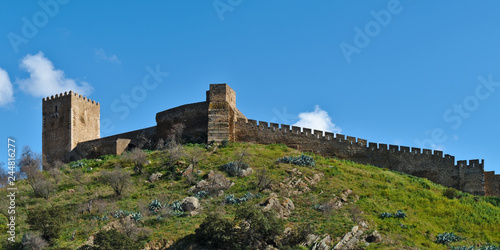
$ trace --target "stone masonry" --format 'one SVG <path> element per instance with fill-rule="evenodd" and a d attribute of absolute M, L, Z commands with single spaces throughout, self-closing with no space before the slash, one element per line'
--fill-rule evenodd
<path fill-rule="evenodd" d="M 43 99 L 43 123 L 42 143 L 46 164 L 58 160 L 67 162 L 85 158 L 96 158 L 106 154 L 120 154 L 135 147 L 152 148 L 161 140 L 176 138 L 183 142 L 202 143 L 233 141 L 265 144 L 280 143 L 303 151 L 312 152 L 326 156 L 352 160 L 359 163 L 372 165 L 426 178 L 437 183 L 477 195 L 500 196 L 500 175 L 484 171 L 484 160 L 455 161 L 455 157 L 437 150 L 373 143 L 354 137 L 287 125 L 271 123 L 247 119 L 237 108 L 235 91 L 226 84 L 211 84 L 205 101 L 176 107 L 156 114 L 156 126 L 102 138 L 99 133 L 100 113 L 100 104 L 72 92 L 49 97 Z"/>

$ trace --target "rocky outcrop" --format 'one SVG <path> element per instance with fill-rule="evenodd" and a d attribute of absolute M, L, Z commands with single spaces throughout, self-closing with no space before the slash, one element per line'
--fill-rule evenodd
<path fill-rule="evenodd" d="M 228 179 L 222 174 L 211 170 L 208 175 L 208 178 L 199 182 L 189 190 L 190 192 L 195 193 L 203 190 L 208 192 L 212 194 L 216 194 L 220 192 L 219 191 L 228 189 L 229 188 L 235 184 Z"/>
<path fill-rule="evenodd" d="M 288 198 L 283 199 L 281 203 L 278 197 L 275 193 L 271 193 L 268 199 L 261 203 L 259 205 L 263 207 L 262 211 L 272 211 L 276 212 L 278 218 L 288 218 L 288 216 L 290 216 L 292 212 L 295 208 L 294 204 L 292 200 Z"/>
<path fill-rule="evenodd" d="M 186 197 L 181 201 L 181 205 L 184 212 L 191 214 L 189 215 L 194 215 L 198 213 L 198 209 L 200 208 L 200 203 L 197 197 Z"/>

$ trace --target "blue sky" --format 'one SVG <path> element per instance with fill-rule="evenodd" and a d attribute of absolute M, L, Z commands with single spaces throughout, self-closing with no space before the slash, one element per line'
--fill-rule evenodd
<path fill-rule="evenodd" d="M 363 1 L 271 1 L 229 0 L 201 1 L 86 1 L 52 0 L 32 1 L 5 1 L 0 13 L 0 94 L 1 138 L 15 137 L 19 148 L 29 144 L 36 152 L 41 152 L 41 98 L 65 90 L 74 89 L 101 103 L 102 136 L 153 126 L 157 112 L 180 105 L 204 100 L 209 83 L 228 83 L 237 93 L 237 107 L 250 119 L 292 124 L 307 124 L 376 142 L 439 149 L 456 156 L 456 160 L 485 159 L 485 170 L 500 172 L 499 132 L 500 82 L 500 3 L 496 1 L 463 1 L 457 2 L 405 0 Z M 151 80 L 147 90 L 142 84 L 145 77 Z M 123 96 L 133 97 L 128 105 Z M 2 151 L 6 152 L 6 143 L 2 143 Z M 6 162 L 7 152 L 0 160 Z"/>

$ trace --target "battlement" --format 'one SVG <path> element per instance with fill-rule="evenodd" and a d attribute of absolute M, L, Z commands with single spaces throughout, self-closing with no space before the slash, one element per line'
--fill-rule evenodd
<path fill-rule="evenodd" d="M 285 124 L 270 123 L 263 121 L 259 121 L 251 119 L 245 119 L 239 118 L 236 123 L 254 129 L 265 132 L 273 132 L 292 135 L 297 135 L 325 141 L 332 141 L 340 143 L 344 143 L 347 145 L 357 145 L 362 147 L 366 147 L 370 151 L 385 151 L 398 154 L 419 155 L 423 155 L 450 160 L 455 163 L 455 157 L 448 154 L 443 154 L 443 151 L 438 150 L 424 149 L 413 147 L 386 144 L 382 143 L 367 142 L 367 140 L 346 135 L 307 128 L 298 127 Z M 479 160 L 471 160 L 471 164 L 475 165 L 479 164 Z"/>
<path fill-rule="evenodd" d="M 459 167 L 476 168 L 484 168 L 484 159 L 480 161 L 479 159 L 473 159 L 473 160 L 466 161 L 468 160 L 463 160 L 457 161 L 457 162 L 456 166 Z M 469 164 L 466 163 L 469 162 Z"/>
<path fill-rule="evenodd" d="M 71 96 L 73 96 L 77 98 L 77 100 L 81 100 L 86 101 L 90 103 L 94 104 L 98 106 L 100 105 L 99 103 L 84 96 L 78 94 L 78 93 L 71 91 L 67 92 L 66 92 L 50 96 L 42 99 L 43 102 L 49 102 L 53 101 L 60 100 L 63 98 L 73 97 Z"/>

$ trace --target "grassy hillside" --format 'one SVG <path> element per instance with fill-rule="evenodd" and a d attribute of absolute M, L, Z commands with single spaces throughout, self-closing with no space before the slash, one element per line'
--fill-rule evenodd
<path fill-rule="evenodd" d="M 276 162 L 280 158 L 286 156 L 297 156 L 303 153 L 280 145 L 260 145 L 235 143 L 222 147 L 211 147 L 207 149 L 205 145 L 188 145 L 178 148 L 155 151 L 146 151 L 148 163 L 139 172 L 134 163 L 126 157 L 106 156 L 98 160 L 85 160 L 64 165 L 60 175 L 44 173 L 46 179 L 54 183 L 55 188 L 48 198 L 36 197 L 27 180 L 17 181 L 16 210 L 17 242 L 21 241 L 23 234 L 31 231 L 27 221 L 29 210 L 33 214 L 47 207 L 59 206 L 63 222 L 61 230 L 50 248 L 57 249 L 63 248 L 74 249 L 81 245 L 103 228 L 117 224 L 120 209 L 124 214 L 141 212 L 141 217 L 134 223 L 140 232 L 137 241 L 143 246 L 154 246 L 171 245 L 175 248 L 188 245 L 194 238 L 195 231 L 211 211 L 224 211 L 224 218 L 231 219 L 235 217 L 235 212 L 240 206 L 262 203 L 274 192 L 281 200 L 288 198 L 292 200 L 295 208 L 287 218 L 282 220 L 284 227 L 303 228 L 309 225 L 317 236 L 331 235 L 333 247 L 354 226 L 366 223 L 368 228 L 364 230 L 366 235 L 377 229 L 383 240 L 378 243 L 360 243 L 359 247 L 370 249 L 382 248 L 387 249 L 415 248 L 422 249 L 446 249 L 452 246 L 482 246 L 490 244 L 500 245 L 500 198 L 474 196 L 443 187 L 424 179 L 352 162 L 309 154 L 315 161 L 315 166 L 301 166 Z M 221 173 L 235 184 L 219 196 L 215 194 L 200 199 L 201 207 L 196 215 L 189 216 L 171 208 L 171 204 L 194 195 L 190 190 L 196 183 L 207 178 L 211 170 Z M 104 171 L 112 171 L 117 166 L 131 174 L 131 183 L 119 197 L 110 186 L 102 181 Z M 221 166 L 234 161 L 243 161 L 253 169 L 253 173 L 245 177 L 230 176 L 222 170 Z M 436 243 L 437 235 L 451 231 L 463 240 L 446 245 Z M 7 239 L 7 218 L 0 214 L 0 239 L 6 248 Z M 227 204 L 227 195 L 232 195 L 236 198 L 247 196 L 252 198 L 239 204 Z M 154 199 L 166 206 L 154 214 L 148 206 Z M 395 213 L 399 210 L 406 214 L 405 218 L 382 218 L 381 213 Z M 271 180 L 270 187 L 259 192 L 260 180 Z M 162 177 L 152 184 L 148 179 L 152 173 L 163 173 Z M 194 173 L 186 177 L 181 175 L 194 162 Z M 2 204 L 8 204 L 5 190 L 1 190 Z M 347 190 L 353 191 L 349 196 Z M 56 178 L 60 179 L 56 185 Z"/>

